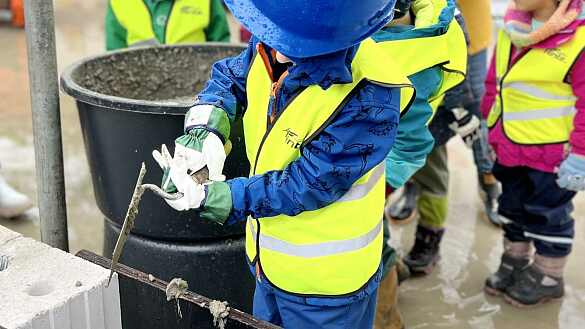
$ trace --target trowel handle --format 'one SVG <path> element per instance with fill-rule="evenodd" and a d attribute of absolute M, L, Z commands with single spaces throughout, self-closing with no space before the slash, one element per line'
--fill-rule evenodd
<path fill-rule="evenodd" d="M 151 184 L 143 184 L 142 183 L 141 188 L 150 190 L 154 193 L 163 198 L 169 200 L 177 200 L 183 197 L 183 193 L 179 192 L 175 193 L 169 193 L 163 190 L 159 187 L 157 185 Z"/>

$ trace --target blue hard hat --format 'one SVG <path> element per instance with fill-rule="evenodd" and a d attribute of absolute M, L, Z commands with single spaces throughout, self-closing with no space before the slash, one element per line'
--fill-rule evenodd
<path fill-rule="evenodd" d="M 225 0 L 225 3 L 237 19 L 256 37 L 264 43 L 287 56 L 303 58 L 326 54 L 351 47 L 378 31 L 392 19 L 394 5 L 396 0 L 231 0 Z"/>

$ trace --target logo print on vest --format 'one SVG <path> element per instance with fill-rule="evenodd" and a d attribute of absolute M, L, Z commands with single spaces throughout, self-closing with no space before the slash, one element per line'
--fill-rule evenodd
<path fill-rule="evenodd" d="M 544 50 L 545 54 L 563 63 L 565 63 L 567 59 L 567 57 L 566 55 L 561 49 L 557 48 L 552 48 L 550 49 L 546 49 Z"/>
<path fill-rule="evenodd" d="M 182 6 L 181 9 L 181 13 L 183 14 L 192 15 L 196 15 L 198 16 L 203 14 L 202 10 L 200 8 L 191 6 Z"/>
<path fill-rule="evenodd" d="M 298 135 L 289 128 L 286 129 L 282 131 L 285 133 L 285 144 L 292 148 L 297 149 L 299 149 L 302 143 Z"/>

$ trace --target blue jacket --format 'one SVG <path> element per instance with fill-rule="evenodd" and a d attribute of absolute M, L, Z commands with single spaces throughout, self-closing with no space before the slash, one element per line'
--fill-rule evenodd
<path fill-rule="evenodd" d="M 282 214 L 294 216 L 304 211 L 320 209 L 336 201 L 345 194 L 358 178 L 383 161 L 394 143 L 399 119 L 400 90 L 367 83 L 351 97 L 333 121 L 322 131 L 318 137 L 302 149 L 302 156 L 288 165 L 284 170 L 273 171 L 251 177 L 236 178 L 227 181 L 231 190 L 233 206 L 227 224 L 245 220 L 249 216 L 267 218 Z M 209 82 L 198 96 L 197 104 L 213 104 L 225 110 L 231 121 L 242 114 L 246 106 L 246 76 L 256 51 L 257 40 L 253 39 L 246 50 L 238 56 L 222 60 L 214 64 Z M 334 83 L 347 83 L 352 81 L 351 62 L 357 50 L 356 46 L 333 54 L 307 59 L 295 59 L 295 65 L 290 66 L 277 96 L 276 112 L 280 112 L 289 100 L 305 86 L 318 85 L 325 90 Z"/>

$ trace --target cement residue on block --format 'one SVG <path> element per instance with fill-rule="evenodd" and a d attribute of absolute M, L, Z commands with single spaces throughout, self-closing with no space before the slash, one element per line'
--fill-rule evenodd
<path fill-rule="evenodd" d="M 22 237 L 22 235 L 21 234 L 8 229 L 2 226 L 0 226 L 0 247 L 7 242 L 16 238 Z"/>
<path fill-rule="evenodd" d="M 21 237 L 15 237 L 0 246 L 0 254 L 6 255 L 11 259 L 8 267 L 0 273 L 0 326 L 9 329 L 32 328 L 52 328 L 44 326 L 48 320 L 52 321 L 54 328 L 86 328 L 86 324 L 100 324 L 90 328 L 121 329 L 119 292 L 117 276 L 111 281 L 116 283 L 105 287 L 108 277 L 108 270 L 62 251 L 48 246 L 32 239 Z M 0 227 L 3 237 L 6 230 Z"/>

